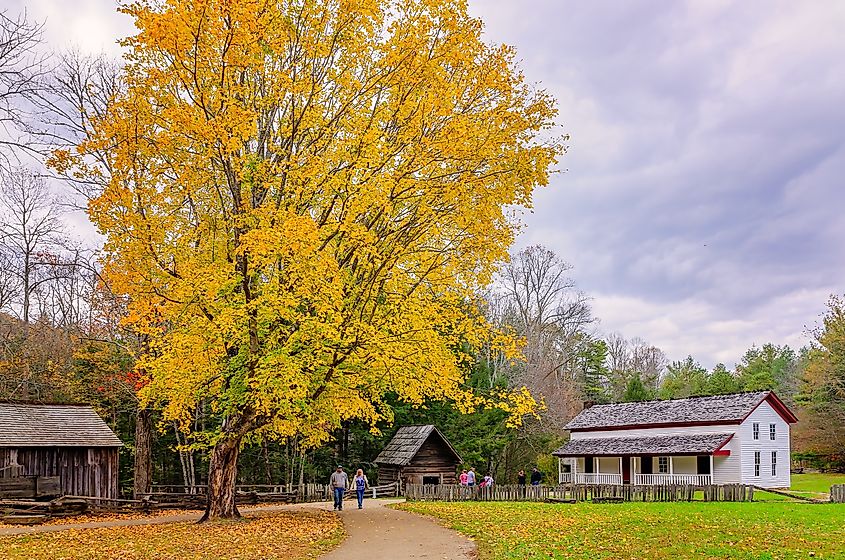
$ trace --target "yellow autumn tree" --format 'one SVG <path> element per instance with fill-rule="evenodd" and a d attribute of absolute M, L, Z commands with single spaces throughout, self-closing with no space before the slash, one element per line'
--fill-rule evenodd
<path fill-rule="evenodd" d="M 188 426 L 199 402 L 208 402 L 222 422 L 211 435 L 208 517 L 237 516 L 234 499 L 239 447 L 252 433 L 298 434 L 315 444 L 347 418 L 375 422 L 390 415 L 382 397 L 391 392 L 412 403 L 445 398 L 469 408 L 479 403 L 464 387 L 464 350 L 480 344 L 490 334 L 474 300 L 512 243 L 516 224 L 508 209 L 531 204 L 532 189 L 547 182 L 550 167 L 564 149 L 549 133 L 555 113 L 553 98 L 527 84 L 516 68 L 512 48 L 484 44 L 479 21 L 469 17 L 463 0 L 142 0 L 121 8 L 134 17 L 139 33 L 127 40 L 126 87 L 77 154 L 57 153 L 52 165 L 80 176 L 96 175 L 108 185 L 90 204 L 90 217 L 106 237 L 104 271 L 113 289 L 130 300 L 127 323 L 149 340 L 149 351 L 138 366 L 150 376 L 144 397 L 163 404 L 165 417 Z M 528 393 L 516 390 L 497 403 L 517 418 L 535 404 Z M 106 170 L 86 165 L 86 154 L 107 151 Z"/>

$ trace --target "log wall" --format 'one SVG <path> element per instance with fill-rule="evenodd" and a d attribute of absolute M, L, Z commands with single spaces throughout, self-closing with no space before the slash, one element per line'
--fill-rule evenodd
<path fill-rule="evenodd" d="M 67 495 L 118 498 L 118 447 L 77 448 L 73 447 L 34 447 L 32 448 L 0 448 L 0 478 L 29 477 L 59 477 L 59 486 L 60 494 Z"/>
<path fill-rule="evenodd" d="M 400 467 L 393 465 L 379 465 L 379 482 L 383 484 L 398 482 L 405 484 L 422 484 L 424 476 L 439 476 L 441 484 L 457 484 L 457 469 L 459 465 L 451 451 L 437 438 L 429 438 L 413 458 L 409 465 Z"/>

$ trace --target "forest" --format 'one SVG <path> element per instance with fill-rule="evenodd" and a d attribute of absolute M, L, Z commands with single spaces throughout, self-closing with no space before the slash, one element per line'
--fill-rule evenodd
<path fill-rule="evenodd" d="M 403 206 L 388 223 L 369 207 L 348 218 L 329 236 L 340 258 L 327 264 L 319 233 L 292 218 L 281 240 L 271 236 L 273 219 L 256 210 L 224 227 L 240 233 L 258 263 L 285 262 L 284 275 L 271 266 L 249 271 L 254 283 L 236 287 L 233 277 L 216 278 L 215 263 L 228 262 L 248 270 L 242 251 L 225 255 L 208 224 L 229 220 L 230 202 L 214 208 L 214 195 L 197 187 L 187 195 L 159 199 L 155 188 L 143 190 L 144 173 L 169 175 L 169 155 L 184 149 L 182 138 L 160 138 L 162 153 L 129 153 L 128 122 L 121 119 L 128 107 L 146 103 L 143 92 L 168 92 L 165 72 L 139 74 L 160 63 L 146 50 L 159 28 L 150 13 L 133 13 L 146 32 L 130 43 L 136 54 L 134 67 L 73 52 L 45 55 L 41 24 L 9 13 L 0 13 L 0 95 L 3 126 L 0 184 L 0 400 L 92 403 L 122 439 L 120 484 L 125 496 L 143 492 L 152 484 L 193 486 L 207 483 L 212 462 L 231 427 L 238 482 L 276 484 L 324 483 L 335 464 L 364 468 L 377 481 L 373 459 L 399 425 L 436 423 L 469 465 L 511 482 L 517 471 L 536 465 L 547 474 L 556 470 L 549 453 L 563 441 L 565 424 L 587 403 L 665 399 L 773 389 L 801 417 L 794 436 L 794 460 L 824 469 L 845 471 L 845 299 L 832 295 L 823 318 L 808 317 L 810 344 L 800 349 L 763 341 L 738 357 L 735 367 L 704 368 L 693 356 L 669 356 L 646 340 L 604 331 L 566 258 L 540 245 L 512 251 L 510 226 L 476 231 L 466 212 L 486 212 L 484 227 L 499 223 L 500 214 L 474 205 L 475 190 L 443 209 L 472 231 L 463 253 L 484 252 L 482 259 L 443 261 L 435 250 L 413 266 L 446 274 L 428 280 L 434 288 L 406 306 L 387 302 L 372 286 L 414 290 L 416 281 L 386 276 L 367 259 L 401 260 L 397 247 L 414 243 L 422 230 Z M 535 111 L 514 134 L 524 138 L 545 127 L 553 112 L 548 98 L 513 83 L 504 73 L 499 84 L 510 105 Z M 565 150 L 563 143 L 527 141 L 525 151 L 512 156 L 526 168 L 526 185 L 545 182 L 547 165 Z M 119 182 L 135 184 L 145 205 L 149 240 L 134 242 L 139 222 L 119 221 L 127 204 Z M 270 170 L 257 161 L 261 146 L 236 161 L 247 171 L 237 177 L 245 197 L 255 197 Z M 86 211 L 101 232 L 95 239 L 80 237 L 65 217 Z M 212 356 L 217 369 L 202 369 L 211 336 L 239 341 Z M 173 183 L 199 185 L 210 181 L 188 160 Z M 241 306 L 258 281 L 283 284 L 284 289 Z M 210 138 L 220 130 L 205 129 L 174 109 L 173 122 Z M 522 201 L 526 192 L 498 192 L 494 208 Z M 358 385 L 330 382 L 336 369 L 365 377 Z M 402 330 L 424 334 L 405 342 L 372 333 Z M 479 51 L 495 67 L 508 68 L 506 54 Z M 334 160 L 336 146 L 314 148 L 321 165 Z M 469 120 L 459 126 L 468 139 L 488 130 Z M 206 237 L 174 242 L 169 234 L 197 230 Z M 144 155 L 149 166 L 142 173 L 125 162 Z M 334 201 L 312 205 L 326 209 L 326 222 L 334 220 Z M 356 117 L 337 113 L 347 127 L 363 126 Z M 419 236 L 421 253 L 438 236 Z M 392 379 L 388 384 L 366 377 L 367 370 Z M 361 352 L 375 346 L 385 363 Z M 299 371 L 307 372 L 307 396 L 298 380 Z M 293 216 L 303 194 L 284 209 Z M 280 310 L 280 321 L 267 320 L 268 310 Z M 365 36 L 349 50 L 369 48 Z M 284 371 L 284 384 L 266 373 Z M 451 282 L 477 273 L 479 281 Z M 373 219 L 359 230 L 361 214 Z M 220 158 L 222 177 L 230 161 Z M 148 107 L 136 110 L 147 117 L 154 112 Z M 349 92 L 331 91 L 337 99 Z"/>

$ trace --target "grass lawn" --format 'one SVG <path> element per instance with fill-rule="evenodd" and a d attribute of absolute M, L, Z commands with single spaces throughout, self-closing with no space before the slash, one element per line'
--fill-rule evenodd
<path fill-rule="evenodd" d="M 65 531 L 15 536 L 0 536 L 0 558 L 11 560 L 113 559 L 126 560 L 149 559 L 277 559 L 294 560 L 316 558 L 319 554 L 332 548 L 342 540 L 344 533 L 339 517 L 329 512 L 310 511 L 306 512 L 284 512 L 262 515 L 247 515 L 242 520 L 217 522 L 198 525 L 194 523 L 128 526 Z"/>
<path fill-rule="evenodd" d="M 762 559 L 845 558 L 845 505 L 788 503 L 657 503 L 594 504 L 490 503 L 469 502 L 456 503 L 417 502 L 400 505 L 403 509 L 442 518 L 445 524 L 477 540 L 480 560 L 630 558 L 634 559 L 725 558 Z"/>
<path fill-rule="evenodd" d="M 791 475 L 791 485 L 789 489 L 790 493 L 804 497 L 822 500 L 827 500 L 829 496 L 830 487 L 835 484 L 845 484 L 845 474 L 827 473 L 828 474 L 809 473 L 807 474 L 795 474 Z M 795 501 L 790 498 L 768 492 L 757 490 L 754 495 L 755 501 Z"/>
<path fill-rule="evenodd" d="M 845 484 L 845 474 L 829 473 L 810 473 L 806 474 L 793 474 L 791 477 L 791 490 L 796 492 L 803 493 L 828 494 L 832 485 L 837 484 Z"/>

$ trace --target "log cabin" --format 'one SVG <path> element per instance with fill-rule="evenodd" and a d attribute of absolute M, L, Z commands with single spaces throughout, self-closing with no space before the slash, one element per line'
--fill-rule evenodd
<path fill-rule="evenodd" d="M 54 485 L 56 494 L 110 498 L 118 497 L 118 454 L 122 443 L 98 414 L 89 405 L 24 403 L 0 402 L 0 493 L 4 485 L 16 492 L 25 491 L 25 481 L 31 481 L 35 497 L 42 497 L 45 487 Z M 39 491 L 39 481 L 50 483 L 41 485 Z M 18 494 L 14 497 L 28 497 Z"/>
<path fill-rule="evenodd" d="M 462 462 L 461 458 L 442 433 L 433 425 L 402 426 L 374 461 L 379 466 L 379 484 L 387 484 L 399 481 L 403 484 L 455 484 L 457 480 L 457 468 Z"/>

